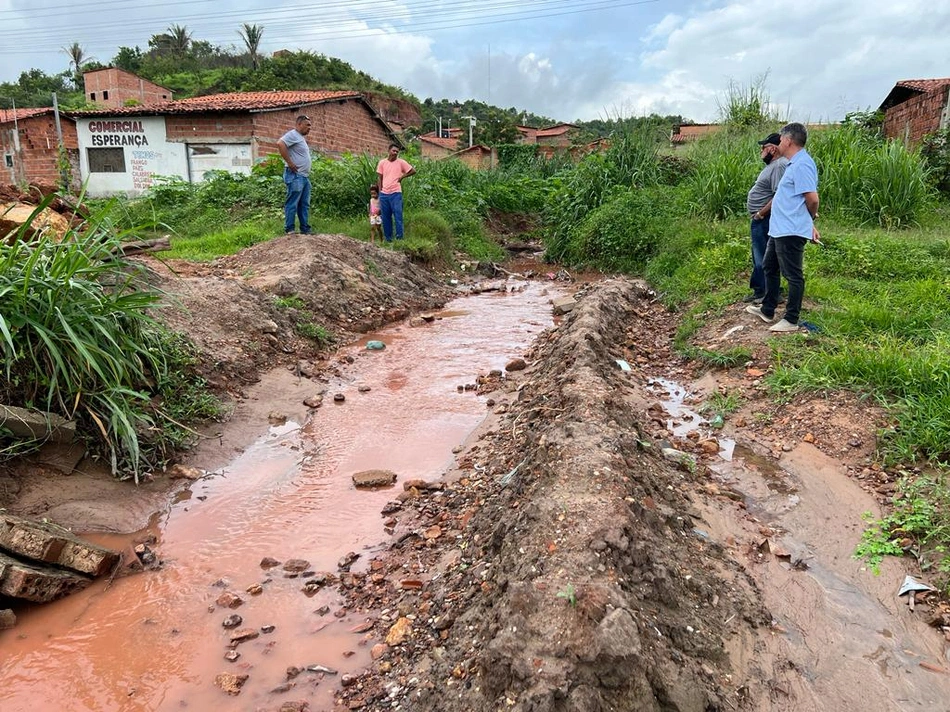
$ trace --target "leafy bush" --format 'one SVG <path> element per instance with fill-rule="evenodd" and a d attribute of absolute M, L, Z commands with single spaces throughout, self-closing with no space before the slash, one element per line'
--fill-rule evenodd
<path fill-rule="evenodd" d="M 759 158 L 759 148 L 756 143 L 764 129 L 754 128 L 740 132 L 723 131 L 697 143 L 692 149 L 691 158 L 694 162 L 695 168 L 685 183 L 694 210 L 697 214 L 714 219 L 723 219 L 738 215 L 745 215 L 746 197 L 760 170 L 764 167 Z"/>
<path fill-rule="evenodd" d="M 571 244 L 564 256 L 565 261 L 572 264 L 589 263 L 603 269 L 630 272 L 641 272 L 649 259 L 657 252 L 665 237 L 675 213 L 675 202 L 668 187 L 656 187 L 648 189 L 631 189 L 620 192 L 587 215 L 583 222 L 573 234 Z"/>
<path fill-rule="evenodd" d="M 133 266 L 113 256 L 121 242 L 108 219 L 109 206 L 91 214 L 83 225 L 70 231 L 60 243 L 45 235 L 30 241 L 26 224 L 12 243 L 0 242 L 0 364 L 6 376 L 0 388 L 0 402 L 34 408 L 79 420 L 82 432 L 101 441 L 115 473 L 128 466 L 137 477 L 142 465 L 161 455 L 170 443 L 179 443 L 181 432 L 167 414 L 173 409 L 193 410 L 183 402 L 191 399 L 195 410 L 206 412 L 208 405 L 182 375 L 188 371 L 183 349 L 167 347 L 172 338 L 149 317 L 149 311 L 158 304 L 160 294 L 143 287 Z M 154 404 L 156 394 L 178 403 Z"/>
<path fill-rule="evenodd" d="M 452 230 L 445 218 L 435 211 L 428 210 L 414 213 L 412 223 L 407 225 L 406 238 L 400 246 L 412 259 L 426 263 L 446 263 L 450 261 L 452 256 L 453 238 Z"/>
<path fill-rule="evenodd" d="M 929 169 L 932 182 L 939 191 L 945 195 L 950 196 L 950 127 L 941 130 L 924 138 L 921 147 L 921 153 Z"/>

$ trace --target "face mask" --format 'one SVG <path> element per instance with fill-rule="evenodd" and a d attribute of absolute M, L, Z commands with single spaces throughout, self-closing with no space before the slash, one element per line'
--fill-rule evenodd
<path fill-rule="evenodd" d="M 773 154 L 770 153 L 762 157 L 763 162 L 767 165 L 770 164 L 773 159 Z"/>

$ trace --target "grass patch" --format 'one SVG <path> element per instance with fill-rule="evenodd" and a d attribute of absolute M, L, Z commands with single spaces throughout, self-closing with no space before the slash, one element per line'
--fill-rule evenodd
<path fill-rule="evenodd" d="M 306 304 L 303 299 L 296 295 L 291 295 L 289 296 L 278 296 L 273 298 L 274 305 L 281 309 L 295 309 L 302 310 L 306 308 Z"/>
<path fill-rule="evenodd" d="M 335 337 L 331 331 L 320 325 L 312 322 L 298 322 L 294 327 L 297 334 L 312 341 L 320 348 L 327 348 L 335 342 Z"/>

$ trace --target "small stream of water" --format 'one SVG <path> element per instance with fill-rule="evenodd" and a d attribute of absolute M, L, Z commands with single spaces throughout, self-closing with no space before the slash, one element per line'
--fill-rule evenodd
<path fill-rule="evenodd" d="M 287 666 L 323 665 L 347 674 L 368 666 L 370 643 L 352 629 L 362 621 L 351 614 L 339 618 L 340 603 L 331 586 L 311 598 L 302 593 L 303 578 L 286 578 L 280 567 L 264 572 L 259 565 L 263 557 L 306 559 L 313 571 L 337 572 L 337 561 L 350 550 L 362 554 L 352 570 L 364 569 L 374 550 L 388 540 L 379 511 L 401 488 L 357 492 L 350 475 L 365 469 L 389 469 L 400 478 L 436 479 L 453 463 L 453 448 L 461 444 L 486 416 L 486 399 L 456 388 L 522 354 L 540 332 L 553 322 L 545 285 L 531 284 L 517 294 L 492 293 L 455 300 L 432 325 L 416 328 L 397 326 L 372 335 L 341 353 L 355 358 L 330 385 L 324 404 L 308 422 L 273 427 L 216 474 L 194 484 L 182 498 L 154 518 L 155 549 L 165 564 L 162 570 L 105 582 L 67 599 L 20 612 L 18 627 L 2 636 L 0 709 L 4 712 L 91 712 L 278 708 L 282 700 L 308 699 L 312 709 L 331 709 L 338 678 L 305 672 L 285 695 L 270 692 L 284 681 Z M 224 659 L 228 634 L 220 624 L 232 612 L 242 615 L 246 629 L 274 625 L 274 631 L 238 646 L 241 658 L 233 664 Z M 229 697 L 213 686 L 214 676 L 224 671 L 251 675 L 239 697 Z M 246 602 L 234 611 L 214 606 L 224 589 L 239 593 Z M 362 348 L 368 339 L 382 339 L 387 349 L 373 353 Z M 262 595 L 250 596 L 244 589 L 269 578 Z M 347 396 L 343 405 L 332 402 L 335 392 Z"/>

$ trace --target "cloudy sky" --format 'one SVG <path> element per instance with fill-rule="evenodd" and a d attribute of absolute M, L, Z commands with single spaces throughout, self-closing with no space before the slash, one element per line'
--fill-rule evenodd
<path fill-rule="evenodd" d="M 306 49 L 341 58 L 385 82 L 401 86 L 420 98 L 478 99 L 506 107 L 513 106 L 561 120 L 585 119 L 674 112 L 697 121 L 713 121 L 730 81 L 744 86 L 768 72 L 767 91 L 783 115 L 806 121 L 837 119 L 852 110 L 878 106 L 897 79 L 950 76 L 950 0 L 804 0 L 798 3 L 751 0 L 325 0 L 262 3 L 245 0 L 72 0 L 0 0 L 0 81 L 15 80 L 21 71 L 34 67 L 50 72 L 65 70 L 68 61 L 61 48 L 77 40 L 97 59 L 107 64 L 120 45 L 147 47 L 148 38 L 172 24 L 186 25 L 195 37 L 221 45 L 241 44 L 237 31 L 244 21 L 265 26 L 262 50 Z"/>

